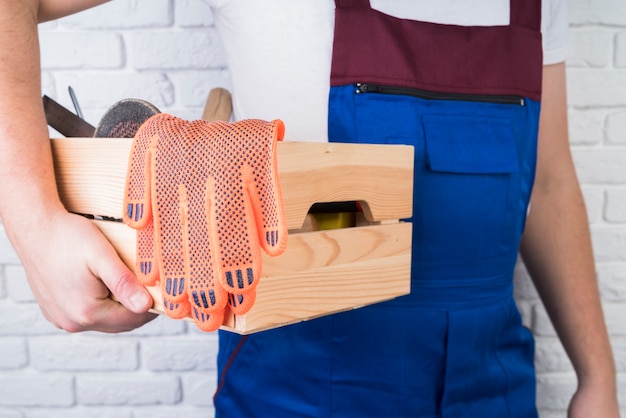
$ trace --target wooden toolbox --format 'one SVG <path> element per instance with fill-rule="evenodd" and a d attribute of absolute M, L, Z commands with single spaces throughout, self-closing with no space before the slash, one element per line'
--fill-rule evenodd
<path fill-rule="evenodd" d="M 410 284 L 411 224 L 398 220 L 412 216 L 413 148 L 407 146 L 296 142 L 280 142 L 278 148 L 278 165 L 289 232 L 287 251 L 279 257 L 263 256 L 262 277 L 257 289 L 257 297 L 254 307 L 244 316 L 227 315 L 222 328 L 245 334 L 293 323 L 390 299 L 409 293 Z M 128 267 L 134 269 L 136 231 L 120 222 L 128 158 L 132 139 L 90 138 L 51 139 L 60 196 L 68 210 L 75 213 L 95 215 L 94 221 L 113 245 Z M 308 212 L 314 203 L 360 201 L 363 211 L 357 226 L 336 229 L 320 230 L 310 225 Z M 159 286 L 148 288 L 155 301 L 154 310 L 159 312 L 162 308 Z"/>

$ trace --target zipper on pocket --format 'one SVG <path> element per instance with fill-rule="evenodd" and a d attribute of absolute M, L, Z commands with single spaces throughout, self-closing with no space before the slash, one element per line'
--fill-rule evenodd
<path fill-rule="evenodd" d="M 355 83 L 355 93 L 360 94 L 369 93 L 403 95 L 415 97 L 428 100 L 444 100 L 467 101 L 501 104 L 507 104 L 525 106 L 525 100 L 522 96 L 508 95 L 472 94 L 436 92 L 412 88 L 392 86 L 386 86 L 377 84 L 361 83 Z"/>

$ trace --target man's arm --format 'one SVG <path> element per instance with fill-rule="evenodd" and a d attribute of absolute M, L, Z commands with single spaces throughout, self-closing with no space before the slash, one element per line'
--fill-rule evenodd
<path fill-rule="evenodd" d="M 565 65 L 561 63 L 544 67 L 542 108 L 540 120 L 537 169 L 536 181 L 531 200 L 531 208 L 521 247 L 521 253 L 556 330 L 572 362 L 578 377 L 578 389 L 570 406 L 569 417 L 618 417 L 615 368 L 603 314 L 596 277 L 587 215 L 571 155 L 568 138 L 565 73 Z"/>
<path fill-rule="evenodd" d="M 71 331 L 94 330 L 113 332 L 133 329 L 154 317 L 146 313 L 152 302 L 148 293 L 121 261 L 112 247 L 95 226 L 85 218 L 68 213 L 60 202 L 55 181 L 47 127 L 41 97 L 41 77 L 37 25 L 38 21 L 98 4 L 103 0 L 82 1 L 74 0 L 64 2 L 60 0 L 1 0 L 0 6 L 0 125 L 0 217 L 11 241 L 23 264 L 33 292 L 46 318 L 58 327 Z M 123 306 L 109 299 L 109 290 L 122 302 Z"/>
<path fill-rule="evenodd" d="M 25 0 L 21 2 L 26 3 L 35 4 L 37 7 L 37 15 L 39 23 L 60 18 L 92 7 L 110 1 L 108 0 L 40 0 L 36 1 L 30 0 Z"/>

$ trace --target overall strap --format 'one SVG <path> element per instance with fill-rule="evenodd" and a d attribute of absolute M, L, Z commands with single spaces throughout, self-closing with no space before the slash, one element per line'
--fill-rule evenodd
<path fill-rule="evenodd" d="M 515 26 L 524 27 L 536 31 L 541 31 L 541 0 L 510 0 L 510 25 Z"/>

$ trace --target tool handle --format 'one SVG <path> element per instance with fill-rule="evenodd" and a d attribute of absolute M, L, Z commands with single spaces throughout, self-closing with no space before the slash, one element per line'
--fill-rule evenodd
<path fill-rule="evenodd" d="M 210 122 L 217 121 L 224 121 L 228 122 L 230 119 L 232 111 L 232 98 L 230 92 L 224 88 L 219 87 L 211 89 L 206 101 L 202 116 L 202 119 Z"/>

